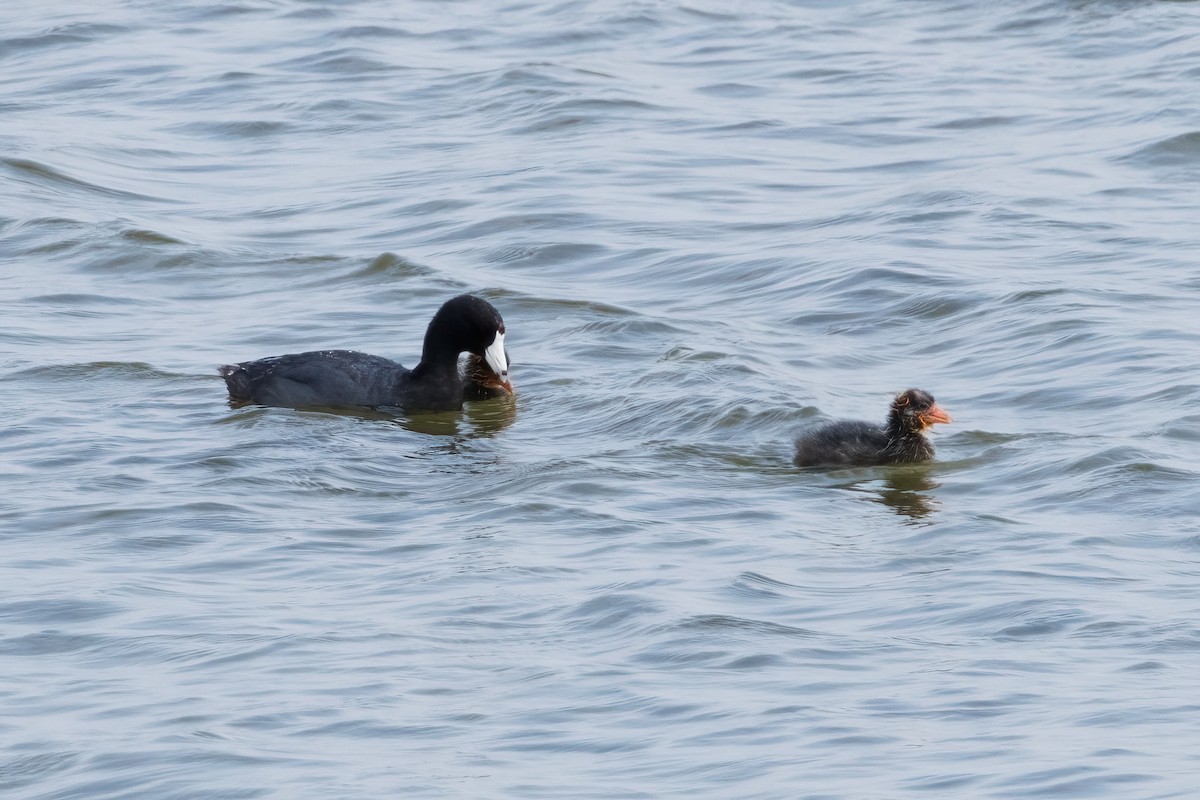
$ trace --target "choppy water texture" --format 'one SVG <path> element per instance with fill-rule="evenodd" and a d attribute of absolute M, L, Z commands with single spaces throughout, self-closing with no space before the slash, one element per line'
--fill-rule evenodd
<path fill-rule="evenodd" d="M 821 798 L 1194 798 L 1200 768 L 1200 465 L 1200 269 L 1200 4 L 1183 2 L 418 2 L 305 0 L 16 2 L 0 9 L 0 364 L 6 403 L 0 543 L 0 790 L 6 798 Z M 416 418 L 228 407 L 217 364 L 308 348 L 354 348 L 415 362 L 426 321 L 443 299 L 465 290 L 488 296 L 506 317 L 518 399 Z M 940 431 L 938 461 L 918 468 L 803 471 L 790 466 L 791 441 L 802 428 L 839 416 L 882 419 L 891 393 L 912 385 L 930 390 L 957 420 Z"/>

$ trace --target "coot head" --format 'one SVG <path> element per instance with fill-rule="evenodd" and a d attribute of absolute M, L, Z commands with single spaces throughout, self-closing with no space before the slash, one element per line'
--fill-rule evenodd
<path fill-rule="evenodd" d="M 505 325 L 498 311 L 487 301 L 469 294 L 464 294 L 446 301 L 435 315 L 427 330 L 424 342 L 423 363 L 441 360 L 452 353 L 451 361 L 457 365 L 458 353 L 467 352 L 481 358 L 503 384 L 509 381 L 507 358 L 504 345 Z"/>
<path fill-rule="evenodd" d="M 908 433 L 920 433 L 939 423 L 949 423 L 953 420 L 936 402 L 933 396 L 927 392 L 919 389 L 909 389 L 896 396 L 892 404 L 889 416 L 889 427 Z"/>

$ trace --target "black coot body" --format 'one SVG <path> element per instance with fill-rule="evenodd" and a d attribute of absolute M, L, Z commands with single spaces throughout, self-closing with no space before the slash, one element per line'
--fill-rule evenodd
<path fill-rule="evenodd" d="M 910 389 L 896 396 L 892 403 L 887 421 L 883 426 L 857 421 L 839 421 L 828 423 L 797 438 L 794 463 L 801 467 L 863 466 L 921 462 L 933 458 L 934 448 L 923 433 L 934 424 L 951 422 L 951 418 L 935 401 L 932 395 L 920 389 Z"/>
<path fill-rule="evenodd" d="M 472 295 L 461 295 L 446 302 L 437 312 L 427 328 L 420 362 L 411 370 L 390 359 L 354 351 L 342 350 L 313 351 L 265 358 L 221 367 L 232 402 L 273 406 L 398 407 L 407 411 L 460 409 L 469 386 L 458 370 L 459 354 L 466 352 L 478 357 L 490 372 L 489 385 L 492 391 L 511 390 L 504 344 L 505 327 L 501 316 L 490 303 Z"/>

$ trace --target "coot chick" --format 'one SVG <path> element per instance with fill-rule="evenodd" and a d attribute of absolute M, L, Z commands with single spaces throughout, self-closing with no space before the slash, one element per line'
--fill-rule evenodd
<path fill-rule="evenodd" d="M 348 350 L 314 351 L 277 356 L 220 367 L 233 402 L 288 407 L 321 406 L 342 407 L 365 407 L 394 406 L 408 411 L 461 409 L 466 384 L 458 369 L 459 355 L 465 351 L 482 359 L 501 385 L 508 383 L 508 366 L 504 345 L 505 327 L 501 316 L 489 302 L 471 295 L 461 295 L 446 302 L 435 314 L 426 331 L 420 363 L 410 370 L 398 363 L 382 357 Z"/>
<path fill-rule="evenodd" d="M 897 395 L 892 403 L 886 425 L 880 426 L 866 422 L 845 420 L 828 423 L 799 437 L 796 443 L 795 464 L 800 467 L 821 466 L 862 466 L 920 462 L 933 458 L 934 448 L 922 433 L 935 424 L 951 422 L 951 418 L 935 401 L 933 396 L 921 389 L 910 389 Z"/>
<path fill-rule="evenodd" d="M 465 377 L 464 400 L 481 400 L 514 395 L 514 390 L 512 384 L 507 378 L 502 378 L 496 374 L 483 358 L 474 354 L 469 354 L 465 362 L 464 379 Z M 507 359 L 507 352 L 506 359 L 511 370 L 511 361 Z"/>

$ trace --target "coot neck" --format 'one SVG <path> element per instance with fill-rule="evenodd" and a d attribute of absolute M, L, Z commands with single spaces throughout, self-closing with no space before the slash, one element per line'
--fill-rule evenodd
<path fill-rule="evenodd" d="M 897 411 L 893 411 L 889 418 L 886 430 L 888 441 L 883 452 L 890 461 L 902 462 L 927 460 L 934 454 L 932 446 L 923 434 L 906 425 Z"/>
<path fill-rule="evenodd" d="M 426 375 L 458 375 L 458 355 L 469 348 L 458 333 L 458 327 L 439 313 L 430 323 L 425 334 L 420 362 L 412 371 L 412 378 L 419 378 Z"/>

